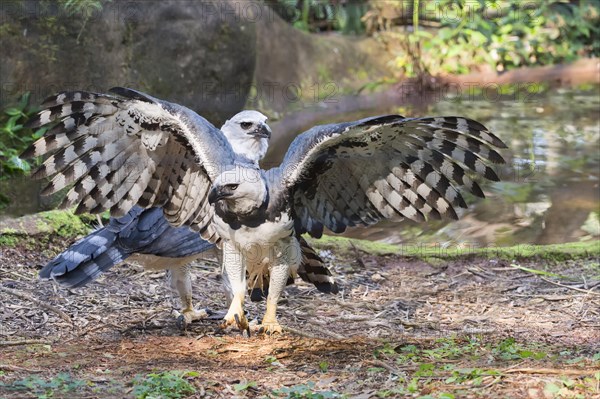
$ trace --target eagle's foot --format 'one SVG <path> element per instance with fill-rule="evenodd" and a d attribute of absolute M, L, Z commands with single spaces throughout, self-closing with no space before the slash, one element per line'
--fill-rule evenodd
<path fill-rule="evenodd" d="M 224 319 L 223 323 L 220 324 L 220 329 L 224 329 L 235 324 L 238 328 L 242 332 L 246 331 L 250 336 L 249 324 L 247 318 L 243 312 L 228 312 Z"/>
<path fill-rule="evenodd" d="M 276 320 L 272 322 L 267 322 L 263 321 L 260 325 L 257 326 L 258 332 L 259 334 L 272 335 L 277 334 L 281 334 L 283 331 L 281 326 Z"/>
<path fill-rule="evenodd" d="M 208 318 L 212 315 L 211 311 L 207 309 L 203 309 L 197 310 L 193 308 L 186 308 L 181 311 L 181 313 L 176 311 L 173 312 L 176 319 L 176 326 L 181 330 L 186 330 L 189 325 L 194 321 L 200 320 Z"/>

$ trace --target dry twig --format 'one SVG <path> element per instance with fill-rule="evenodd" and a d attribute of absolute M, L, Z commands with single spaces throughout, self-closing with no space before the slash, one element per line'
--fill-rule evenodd
<path fill-rule="evenodd" d="M 368 363 L 372 364 L 373 366 L 382 367 L 386 369 L 392 373 L 400 376 L 401 375 L 405 374 L 403 370 L 405 370 L 412 370 L 416 368 L 412 366 L 403 368 L 404 369 L 402 370 L 391 365 L 381 360 L 377 359 L 373 359 L 368 361 Z"/>
<path fill-rule="evenodd" d="M 588 294 L 598 296 L 600 296 L 600 293 L 594 292 L 590 289 L 590 290 L 583 289 L 566 285 L 541 277 L 542 280 L 551 284 L 565 288 L 569 289 L 574 290 Z"/>
<path fill-rule="evenodd" d="M 599 371 L 595 370 L 588 370 L 566 369 L 538 368 L 517 368 L 515 369 L 510 369 L 500 370 L 501 372 L 506 373 L 538 374 L 561 375 L 582 376 L 589 375 L 593 375 Z"/>
<path fill-rule="evenodd" d="M 282 326 L 282 329 L 287 332 L 307 338 L 312 339 L 322 340 L 326 340 L 327 338 L 317 336 L 288 326 Z"/>
<path fill-rule="evenodd" d="M 35 340 L 25 340 L 5 341 L 0 341 L 0 346 L 12 346 L 27 345 L 40 344 L 44 344 L 48 345 L 52 343 L 50 342 L 41 340 L 37 340 L 33 339 Z"/>
<path fill-rule="evenodd" d="M 31 369 L 23 367 L 5 364 L 0 364 L 0 370 L 13 371 L 13 372 L 18 371 L 23 371 L 33 373 L 39 373 L 43 371 L 41 370 L 35 369 Z"/>

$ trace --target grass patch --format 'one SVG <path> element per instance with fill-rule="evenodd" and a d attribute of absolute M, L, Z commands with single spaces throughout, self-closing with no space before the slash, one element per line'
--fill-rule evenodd
<path fill-rule="evenodd" d="M 483 247 L 467 246 L 463 247 L 455 246 L 446 247 L 434 244 L 411 244 L 395 245 L 365 240 L 347 238 L 338 236 L 325 235 L 320 239 L 308 238 L 309 243 L 318 249 L 331 249 L 341 253 L 351 253 L 356 250 L 375 255 L 398 255 L 423 259 L 429 261 L 436 258 L 451 259 L 473 256 L 495 259 L 509 260 L 538 259 L 558 261 L 586 258 L 600 258 L 600 240 L 547 245 L 530 245 L 526 244 L 506 247 L 499 247 L 495 246 Z"/>

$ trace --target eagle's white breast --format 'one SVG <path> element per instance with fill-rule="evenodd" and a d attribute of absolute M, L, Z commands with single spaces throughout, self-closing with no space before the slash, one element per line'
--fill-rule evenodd
<path fill-rule="evenodd" d="M 282 213 L 281 217 L 274 221 L 270 221 L 266 220 L 255 227 L 251 227 L 243 225 L 237 229 L 233 229 L 216 214 L 214 216 L 213 221 L 219 235 L 223 238 L 231 241 L 235 243 L 239 250 L 243 250 L 243 248 L 254 245 L 264 245 L 273 244 L 283 238 L 288 237 L 292 234 L 294 222 L 287 213 Z"/>

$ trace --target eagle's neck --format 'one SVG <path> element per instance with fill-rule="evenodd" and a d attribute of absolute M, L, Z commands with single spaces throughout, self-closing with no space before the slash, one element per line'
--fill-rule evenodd
<path fill-rule="evenodd" d="M 265 155 L 268 148 L 268 140 L 264 138 L 238 137 L 234 135 L 226 135 L 235 153 L 246 158 L 256 165 Z"/>

